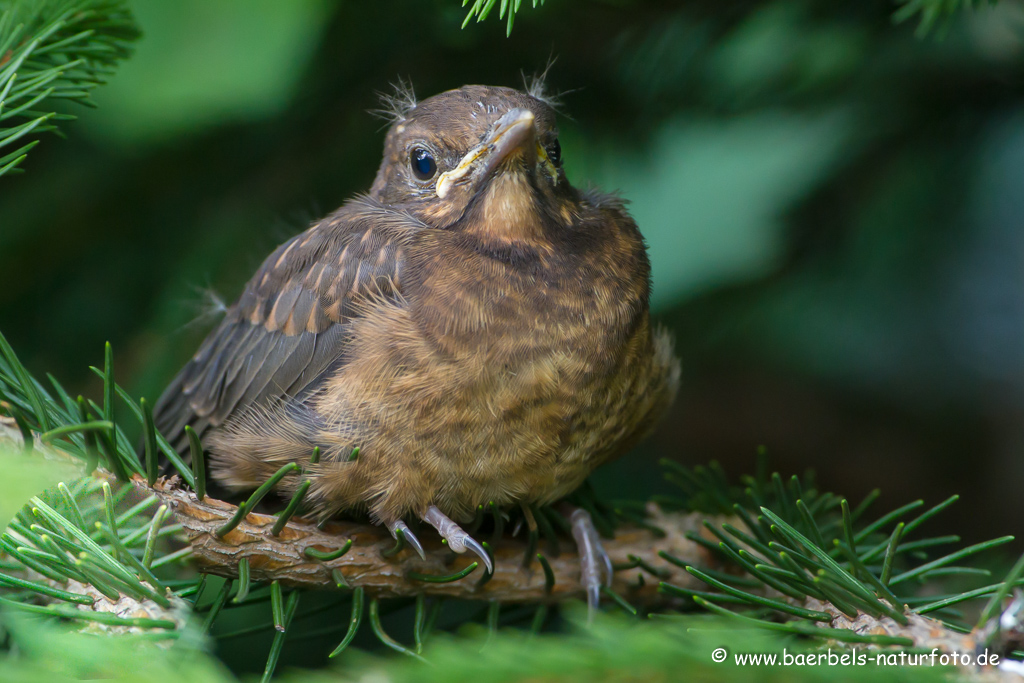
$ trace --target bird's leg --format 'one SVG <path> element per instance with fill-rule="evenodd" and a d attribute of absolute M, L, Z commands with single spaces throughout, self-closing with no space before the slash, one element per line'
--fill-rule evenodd
<path fill-rule="evenodd" d="M 419 541 L 404 521 L 399 520 L 387 523 L 387 527 L 393 537 L 399 540 L 399 532 L 401 532 L 403 538 L 417 553 L 423 559 L 425 559 L 425 553 Z"/>
<path fill-rule="evenodd" d="M 613 570 L 611 560 L 603 546 L 590 514 L 585 509 L 566 506 L 570 518 L 572 533 L 576 543 L 580 560 L 581 574 L 581 582 L 587 593 L 588 612 L 592 615 L 599 605 L 601 584 L 611 586 Z"/>
<path fill-rule="evenodd" d="M 422 520 L 434 527 L 447 542 L 452 551 L 461 554 L 468 548 L 484 562 L 488 573 L 493 573 L 493 564 L 489 555 L 482 545 L 474 539 L 457 524 L 443 513 L 435 506 L 430 506 L 422 516 Z"/>

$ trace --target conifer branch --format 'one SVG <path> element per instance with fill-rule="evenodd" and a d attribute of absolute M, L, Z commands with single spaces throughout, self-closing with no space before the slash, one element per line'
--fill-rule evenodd
<path fill-rule="evenodd" d="M 75 116 L 61 112 L 58 103 L 63 100 L 93 107 L 91 91 L 106 80 L 117 63 L 131 54 L 130 44 L 141 34 L 123 0 L 0 0 L 0 175 L 18 171 L 28 152 L 39 140 L 28 140 L 44 132 L 59 132 L 57 122 L 72 120 Z M 15 143 L 22 143 L 15 149 L 9 149 Z"/>
<path fill-rule="evenodd" d="M 455 581 L 437 581 L 466 569 L 474 559 L 468 555 L 459 556 L 424 534 L 425 561 L 407 548 L 391 557 L 384 556 L 396 543 L 381 526 L 345 521 L 333 521 L 320 528 L 312 521 L 298 517 L 291 518 L 276 537 L 272 532 L 278 516 L 250 512 L 237 526 L 222 535 L 217 532 L 238 510 L 234 505 L 207 497 L 202 501 L 175 478 L 158 480 L 152 490 L 172 510 L 189 538 L 194 560 L 203 572 L 235 579 L 244 560 L 254 581 L 275 581 L 302 588 L 336 588 L 341 577 L 345 586 L 364 588 L 369 596 L 387 598 L 426 595 L 525 603 L 557 602 L 586 596 L 579 579 L 579 561 L 572 543 L 564 543 L 558 556 L 540 552 L 552 572 L 550 577 L 536 556 L 525 566 L 525 554 L 530 552 L 529 542 L 504 535 L 492 549 L 496 573 L 484 584 L 482 567 Z M 657 592 L 658 580 L 668 580 L 694 589 L 701 583 L 659 555 L 665 553 L 704 566 L 716 562 L 702 547 L 685 536 L 698 531 L 708 516 L 700 513 L 665 513 L 652 504 L 648 524 L 664 531 L 663 537 L 642 526 L 622 526 L 604 544 L 614 564 L 623 568 L 616 572 L 612 590 L 637 604 L 676 604 L 680 600 Z M 146 487 L 144 478 L 135 477 L 136 486 Z"/>
<path fill-rule="evenodd" d="M 918 36 L 923 38 L 936 29 L 945 30 L 953 16 L 962 11 L 972 10 L 985 5 L 994 6 L 998 0 L 895 0 L 900 6 L 893 14 L 893 22 L 899 24 L 919 16 L 919 22 L 916 32 Z M 516 15 L 521 10 L 522 0 L 477 0 L 463 0 L 462 7 L 470 6 L 462 25 L 463 29 L 474 21 L 478 23 L 486 20 L 496 7 L 499 20 L 506 20 L 506 36 L 510 36 Z M 532 7 L 545 4 L 545 0 L 531 0 Z"/>
<path fill-rule="evenodd" d="M 495 0 L 463 0 L 462 6 L 471 5 L 462 24 L 463 29 L 475 18 L 478 23 L 485 20 L 496 6 L 498 6 L 498 18 L 506 21 L 506 36 L 510 36 L 516 14 L 521 10 L 522 0 L 501 0 L 500 4 Z M 533 8 L 544 4 L 546 0 L 531 0 Z"/>

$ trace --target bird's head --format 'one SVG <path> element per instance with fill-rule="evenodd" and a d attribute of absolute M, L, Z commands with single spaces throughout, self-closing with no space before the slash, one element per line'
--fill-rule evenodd
<path fill-rule="evenodd" d="M 506 87 L 466 86 L 417 102 L 410 97 L 394 110 L 394 122 L 387 135 L 384 158 L 370 195 L 386 204 L 406 210 L 433 227 L 473 232 L 490 241 L 508 242 L 540 240 L 546 225 L 571 222 L 577 197 L 564 175 L 554 109 L 540 98 Z"/>

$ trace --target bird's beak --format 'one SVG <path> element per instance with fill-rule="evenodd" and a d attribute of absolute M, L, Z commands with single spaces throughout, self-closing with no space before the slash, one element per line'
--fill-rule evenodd
<path fill-rule="evenodd" d="M 516 108 L 510 111 L 501 117 L 498 121 L 486 144 L 489 149 L 485 154 L 482 160 L 481 175 L 492 173 L 503 161 L 516 154 L 528 154 L 536 148 L 535 115 L 527 109 Z"/>
<path fill-rule="evenodd" d="M 498 120 L 485 140 L 466 154 L 455 168 L 442 174 L 435 185 L 438 198 L 445 198 L 455 183 L 467 177 L 482 178 L 492 173 L 506 160 L 518 154 L 536 154 L 536 139 L 535 116 L 530 110 L 517 108 L 509 111 Z"/>

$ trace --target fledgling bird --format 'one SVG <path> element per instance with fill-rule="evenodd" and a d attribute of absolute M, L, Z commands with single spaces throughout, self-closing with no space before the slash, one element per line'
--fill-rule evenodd
<path fill-rule="evenodd" d="M 600 464 L 623 453 L 648 432 L 675 396 L 680 370 L 667 334 L 653 329 L 649 317 L 649 264 L 642 235 L 618 198 L 573 188 L 563 170 L 554 110 L 538 88 L 523 92 L 501 87 L 467 86 L 417 102 L 410 96 L 396 98 L 382 162 L 371 189 L 280 246 L 261 266 L 221 323 L 164 393 L 155 410 L 157 427 L 182 454 L 188 451 L 184 426 L 191 425 L 203 438 L 214 480 L 233 490 L 256 488 L 287 462 L 300 462 L 311 485 L 305 502 L 321 518 L 360 508 L 423 551 L 404 520 L 416 516 L 434 527 L 456 553 L 471 549 L 490 567 L 488 553 L 457 524 L 473 518 L 478 505 L 550 504 L 573 491 Z M 592 605 L 611 570 L 588 515 L 573 513 L 573 532 L 580 549 L 582 577 Z M 286 496 L 300 484 L 299 476 L 281 484 Z M 319 464 L 308 464 L 314 447 L 322 449 Z"/>

